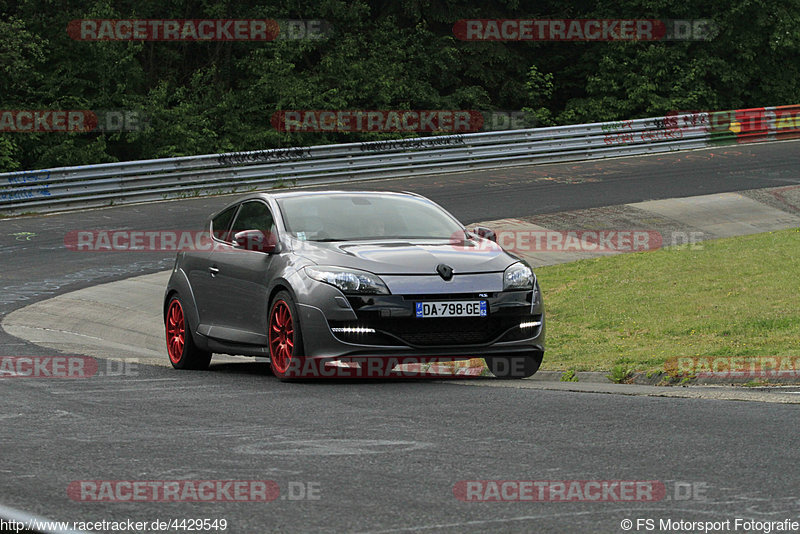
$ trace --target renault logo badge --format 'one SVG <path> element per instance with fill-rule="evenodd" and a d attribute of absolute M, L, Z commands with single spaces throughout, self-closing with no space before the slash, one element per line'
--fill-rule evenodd
<path fill-rule="evenodd" d="M 453 269 L 449 265 L 443 264 L 439 264 L 436 268 L 436 270 L 443 280 L 448 281 L 453 278 Z"/>

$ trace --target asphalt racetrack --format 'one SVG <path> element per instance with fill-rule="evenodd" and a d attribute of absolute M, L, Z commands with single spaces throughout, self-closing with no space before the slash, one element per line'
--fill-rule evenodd
<path fill-rule="evenodd" d="M 267 364 L 245 360 L 215 364 L 206 372 L 179 372 L 163 366 L 138 365 L 134 373 L 119 372 L 120 362 L 101 362 L 99 375 L 86 380 L 0 379 L 0 504 L 62 521 L 146 521 L 180 519 L 226 519 L 228 532 L 637 532 L 637 519 L 701 521 L 797 519 L 800 502 L 796 405 L 546 391 L 512 387 L 484 387 L 494 381 L 409 380 L 282 383 L 270 375 Z M 350 184 L 339 188 L 413 191 L 432 198 L 466 223 L 652 200 L 800 184 L 800 140 L 634 157 Z M 208 215 L 233 197 L 215 197 L 0 220 L 0 317 L 23 306 L 84 287 L 171 268 L 174 253 L 78 253 L 63 247 L 66 233 L 81 229 L 199 230 Z M 256 480 L 278 485 L 280 496 L 269 502 L 87 502 L 68 492 L 71 483 L 85 481 Z M 655 481 L 662 492 L 651 500 L 610 499 L 564 502 L 463 502 L 454 491 L 471 481 Z M 0 356 L 51 355 L 55 352 L 0 332 Z"/>

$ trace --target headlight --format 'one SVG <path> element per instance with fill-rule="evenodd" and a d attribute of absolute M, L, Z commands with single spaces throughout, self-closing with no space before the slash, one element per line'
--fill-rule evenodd
<path fill-rule="evenodd" d="M 504 281 L 503 286 L 504 290 L 528 290 L 533 289 L 535 277 L 530 267 L 522 262 L 518 262 L 508 267 L 504 273 Z"/>
<path fill-rule="evenodd" d="M 377 275 L 363 271 L 334 267 L 306 267 L 305 271 L 308 276 L 315 280 L 330 284 L 347 294 L 389 294 L 389 290 L 383 281 Z"/>

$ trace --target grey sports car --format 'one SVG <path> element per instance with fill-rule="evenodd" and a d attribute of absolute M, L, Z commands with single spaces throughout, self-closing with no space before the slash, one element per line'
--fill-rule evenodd
<path fill-rule="evenodd" d="M 273 374 L 282 379 L 334 376 L 397 376 L 396 365 L 483 357 L 495 377 L 524 378 L 537 372 L 544 354 L 545 320 L 543 303 L 537 280 L 530 266 L 494 243 L 494 233 L 481 226 L 470 231 L 434 202 L 416 194 L 387 192 L 309 191 L 253 194 L 237 200 L 210 217 L 206 230 L 212 247 L 179 252 L 165 293 L 164 310 L 168 355 L 174 368 L 207 368 L 213 353 L 269 357 Z"/>

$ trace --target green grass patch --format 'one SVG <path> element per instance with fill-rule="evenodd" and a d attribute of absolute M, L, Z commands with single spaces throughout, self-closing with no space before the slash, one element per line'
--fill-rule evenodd
<path fill-rule="evenodd" d="M 586 260 L 536 269 L 545 300 L 547 319 L 547 351 L 542 368 L 551 370 L 610 371 L 618 378 L 624 378 L 623 371 L 662 370 L 670 358 L 692 356 L 800 356 L 800 228 L 780 231 L 703 242 L 698 248 L 684 247 Z"/>
<path fill-rule="evenodd" d="M 576 382 L 580 381 L 575 371 L 570 369 L 570 370 L 565 371 L 562 375 L 561 374 L 560 381 L 565 382 Z"/>

